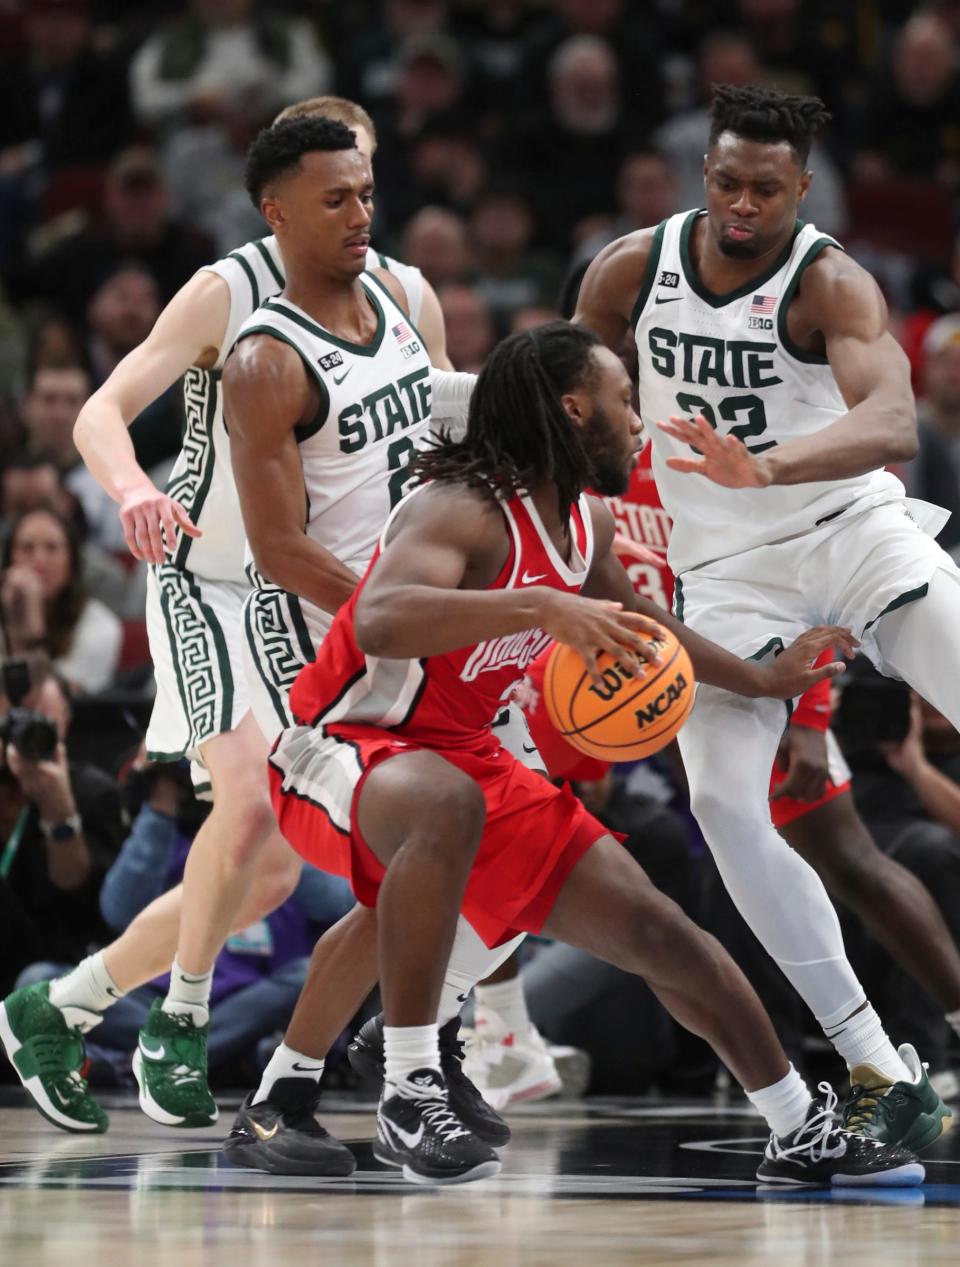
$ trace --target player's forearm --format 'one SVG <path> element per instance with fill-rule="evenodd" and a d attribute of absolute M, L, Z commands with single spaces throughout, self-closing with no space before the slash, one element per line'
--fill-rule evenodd
<path fill-rule="evenodd" d="M 152 484 L 136 459 L 134 447 L 120 409 L 108 400 L 101 399 L 95 394 L 83 407 L 74 426 L 73 438 L 78 451 L 96 480 L 113 499 L 120 503 L 132 490 Z"/>
<path fill-rule="evenodd" d="M 539 627 L 542 623 L 544 595 L 552 592 L 545 587 L 532 586 L 519 590 L 471 591 L 420 585 L 399 585 L 365 590 L 358 601 L 355 617 L 355 633 L 360 650 L 377 657 L 405 659 L 445 654 L 473 644 Z"/>
<path fill-rule="evenodd" d="M 330 613 L 335 613 L 352 595 L 358 584 L 357 575 L 331 553 L 302 533 L 296 533 L 286 537 L 278 535 L 265 541 L 251 537 L 250 542 L 257 569 L 268 581 Z"/>
<path fill-rule="evenodd" d="M 695 632 L 650 600 L 636 595 L 634 609 L 654 619 L 672 631 L 689 654 L 698 682 L 716 687 L 751 698 L 757 698 L 764 694 L 762 687 L 762 676 L 758 672 L 759 666 L 752 662 L 743 660 Z"/>
<path fill-rule="evenodd" d="M 912 400 L 891 397 L 882 401 L 866 400 L 819 432 L 781 445 L 758 458 L 769 475 L 771 485 L 787 485 L 844 479 L 882 468 L 889 463 L 906 461 L 915 456 L 917 449 L 916 414 Z"/>

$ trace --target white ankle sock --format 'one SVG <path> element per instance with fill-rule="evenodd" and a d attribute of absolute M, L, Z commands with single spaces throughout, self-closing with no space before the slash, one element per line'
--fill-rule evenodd
<path fill-rule="evenodd" d="M 482 984 L 477 986 L 475 992 L 476 1007 L 488 1009 L 496 1013 L 503 1021 L 508 1032 L 518 1037 L 525 1035 L 530 1028 L 531 1024 L 523 989 L 522 980 L 519 976 L 496 984 L 488 985 Z"/>
<path fill-rule="evenodd" d="M 868 1063 L 893 1081 L 912 1082 L 912 1074 L 898 1054 L 885 1032 L 878 1015 L 869 1003 L 863 1009 L 835 1025 L 824 1026 L 824 1032 L 849 1068 Z"/>
<path fill-rule="evenodd" d="M 812 1098 L 810 1091 L 791 1063 L 789 1071 L 781 1080 L 765 1088 L 745 1092 L 748 1098 L 766 1120 L 773 1134 L 781 1138 L 797 1130 L 804 1123 Z"/>
<path fill-rule="evenodd" d="M 213 974 L 212 970 L 206 973 L 197 975 L 185 973 L 175 958 L 170 975 L 170 984 L 166 998 L 162 1005 L 162 1011 L 173 1014 L 189 1014 L 197 1026 L 205 1025 L 209 1019 L 209 1002 Z"/>
<path fill-rule="evenodd" d="M 268 1099 L 274 1084 L 279 1080 L 289 1078 L 303 1078 L 319 1083 L 324 1067 L 324 1060 L 311 1058 L 295 1051 L 281 1042 L 275 1050 L 262 1075 L 261 1081 L 251 1103 L 256 1104 Z"/>
<path fill-rule="evenodd" d="M 438 1040 L 438 1026 L 434 1024 L 412 1027 L 393 1027 L 384 1025 L 385 1080 L 394 1084 L 404 1080 L 415 1071 L 424 1068 L 440 1070 L 440 1060 Z"/>
<path fill-rule="evenodd" d="M 61 1009 L 80 1009 L 87 1012 L 102 1012 L 124 996 L 124 992 L 117 987 L 105 966 L 103 950 L 86 958 L 66 975 L 51 982 L 49 989 L 49 1001 Z"/>

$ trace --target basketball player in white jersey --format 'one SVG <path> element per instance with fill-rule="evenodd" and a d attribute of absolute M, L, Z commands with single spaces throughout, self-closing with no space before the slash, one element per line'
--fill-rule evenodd
<path fill-rule="evenodd" d="M 631 324 L 639 351 L 639 399 L 652 434 L 654 475 L 674 528 L 667 559 L 677 576 L 676 615 L 742 657 L 763 660 L 787 646 L 810 621 L 829 620 L 851 628 L 879 669 L 906 680 L 960 726 L 956 631 L 960 626 L 960 572 L 931 538 L 944 521 L 939 509 L 905 500 L 902 484 L 882 466 L 914 455 L 916 423 L 906 358 L 888 331 L 885 306 L 876 283 L 829 238 L 796 218 L 812 176 L 805 168 L 812 136 L 826 116 L 820 101 L 752 89 L 718 88 L 704 170 L 707 205 L 621 239 L 604 249 L 584 277 L 576 319 L 617 347 Z M 936 1139 L 951 1122 L 911 1046 L 894 1049 L 846 958 L 836 914 L 817 875 L 772 829 L 767 800 L 768 776 L 786 720 L 782 707 L 703 687 L 680 741 L 693 807 L 729 891 L 748 924 L 807 1003 L 852 1073 L 846 1119 L 854 1129 L 920 1149 Z"/>
<path fill-rule="evenodd" d="M 202 1076 L 210 966 L 227 933 L 263 917 L 289 894 L 299 875 L 299 863 L 276 830 L 263 776 L 266 743 L 249 711 L 241 658 L 242 606 L 250 587 L 244 572 L 243 534 L 220 398 L 220 371 L 237 331 L 258 304 L 283 290 L 283 263 L 273 237 L 267 237 L 202 270 L 174 297 L 143 344 L 132 352 L 84 407 L 77 424 L 77 443 L 88 464 L 117 502 L 130 552 L 152 564 L 148 613 L 158 692 L 147 745 L 160 758 L 191 756 L 200 781 L 213 782 L 214 809 L 193 845 L 185 892 L 180 886 L 153 902 L 114 943 L 53 984 L 20 991 L 0 1006 L 0 1039 L 38 1108 L 53 1123 L 71 1131 L 105 1131 L 108 1118 L 88 1094 L 78 1071 L 82 1062 L 81 1033 L 96 1024 L 103 1010 L 136 986 L 169 969 L 180 939 L 180 953 L 159 1025 L 172 1024 L 191 1076 L 163 1077 L 164 1087 L 142 1098 L 152 1115 L 172 1125 L 200 1125 L 215 1119 L 216 1109 Z M 155 488 L 135 460 L 126 428 L 148 404 L 185 373 L 187 427 L 184 448 L 166 492 Z M 370 251 L 365 263 L 401 274 L 408 307 L 435 364 L 448 369 L 441 311 L 434 292 L 418 272 Z M 319 98 L 289 108 L 282 116 L 323 115 L 347 122 L 368 158 L 376 145 L 373 125 L 361 107 L 339 98 Z M 147 1050 L 161 1047 L 147 1033 Z"/>

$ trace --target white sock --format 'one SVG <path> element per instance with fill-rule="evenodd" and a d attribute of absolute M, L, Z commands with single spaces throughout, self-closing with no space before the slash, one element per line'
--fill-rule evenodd
<path fill-rule="evenodd" d="M 438 1038 L 438 1025 L 429 1025 L 405 1027 L 395 1027 L 384 1025 L 385 1080 L 393 1084 L 406 1080 L 413 1072 L 425 1068 L 440 1071 L 440 1060 Z"/>
<path fill-rule="evenodd" d="M 258 1088 L 251 1103 L 256 1104 L 268 1099 L 275 1083 L 280 1079 L 293 1078 L 303 1078 L 319 1083 L 324 1067 L 324 1059 L 319 1060 L 300 1054 L 281 1042 L 277 1047 L 264 1071 Z"/>
<path fill-rule="evenodd" d="M 773 1134 L 781 1138 L 797 1130 L 805 1120 L 813 1096 L 791 1063 L 789 1071 L 781 1080 L 765 1088 L 745 1092 L 748 1098 L 766 1120 Z"/>
<path fill-rule="evenodd" d="M 492 985 L 481 984 L 476 987 L 475 998 L 477 1007 L 488 1009 L 496 1013 L 503 1021 L 508 1032 L 518 1037 L 522 1037 L 529 1031 L 531 1023 L 527 1007 L 521 977 L 517 977 Z"/>
<path fill-rule="evenodd" d="M 213 974 L 212 970 L 206 973 L 197 975 L 185 973 L 175 958 L 170 975 L 170 984 L 167 995 L 162 1005 L 162 1011 L 173 1014 L 188 1014 L 199 1028 L 209 1021 L 209 1002 Z"/>
<path fill-rule="evenodd" d="M 104 951 L 99 951 L 86 958 L 66 975 L 51 981 L 49 988 L 49 1001 L 65 1012 L 68 1022 L 83 1030 L 91 1028 L 97 1022 L 93 1015 L 85 1019 L 85 1014 L 101 1013 L 124 996 L 124 992 L 117 987 L 104 964 Z"/>
<path fill-rule="evenodd" d="M 960 1037 L 960 1008 L 955 1011 L 945 1014 L 945 1020 L 957 1036 Z"/>
<path fill-rule="evenodd" d="M 891 1043 L 874 1008 L 868 1003 L 865 1008 L 835 1025 L 823 1027 L 825 1034 L 850 1069 L 857 1065 L 869 1064 L 893 1081 L 913 1082 L 913 1076 Z"/>

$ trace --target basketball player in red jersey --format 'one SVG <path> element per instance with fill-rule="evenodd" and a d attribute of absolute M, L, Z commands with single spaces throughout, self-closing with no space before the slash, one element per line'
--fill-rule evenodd
<path fill-rule="evenodd" d="M 772 822 L 791 847 L 817 870 L 832 897 L 853 911 L 886 952 L 949 1014 L 956 1012 L 960 998 L 960 956 L 937 905 L 920 879 L 879 849 L 856 810 L 847 769 L 830 729 L 830 682 L 824 678 L 801 697 L 793 713 L 771 778 L 770 807 Z M 665 557 L 672 522 L 662 506 L 651 466 L 651 447 L 644 448 L 624 495 L 605 499 L 617 525 L 620 557 L 636 591 L 671 610 L 674 579 Z"/>
<path fill-rule="evenodd" d="M 270 761 L 271 791 L 281 828 L 301 854 L 325 869 L 349 876 L 360 902 L 377 905 L 386 1069 L 374 1154 L 415 1182 L 456 1182 L 497 1173 L 498 1157 L 451 1112 L 439 1058 L 436 1016 L 444 966 L 460 909 L 490 946 L 520 930 L 546 933 L 643 975 L 677 1019 L 710 1041 L 768 1121 L 773 1133 L 758 1174 L 767 1181 L 918 1183 L 923 1170 L 908 1153 L 836 1130 L 831 1119 L 835 1096 L 817 1105 L 785 1057 L 758 999 L 722 948 L 649 884 L 641 869 L 568 790 L 558 790 L 499 748 L 490 725 L 527 665 L 552 638 L 578 649 L 594 672 L 597 648 L 611 650 L 628 664 L 650 655 L 639 634 L 655 629 L 652 605 L 636 598 L 611 549 L 613 521 L 600 503 L 581 494 L 587 484 L 609 493 L 623 489 L 639 428 L 624 367 L 589 332 L 559 323 L 507 339 L 494 353 L 476 385 L 465 439 L 444 442 L 418 459 L 427 483 L 396 509 L 361 586 L 338 613 L 314 663 L 300 673 L 290 699 L 298 723 L 282 733 Z M 743 693 L 788 697 L 836 670 L 805 667 L 828 644 L 851 645 L 846 630 L 809 630 L 767 668 L 722 653 L 664 616 L 684 639 L 700 679 Z"/>

